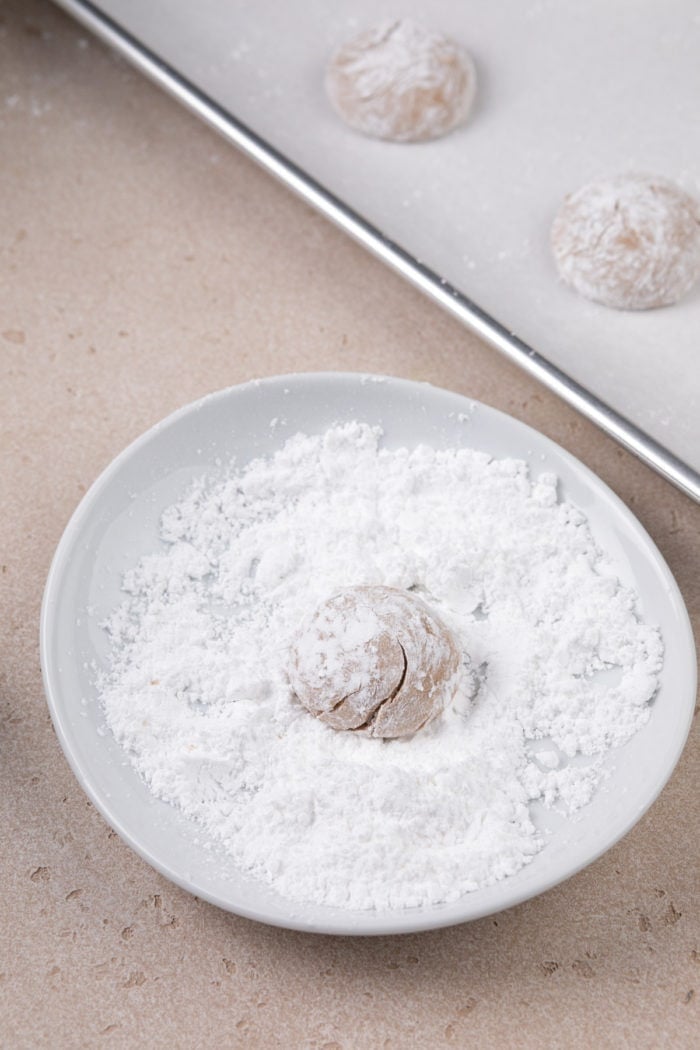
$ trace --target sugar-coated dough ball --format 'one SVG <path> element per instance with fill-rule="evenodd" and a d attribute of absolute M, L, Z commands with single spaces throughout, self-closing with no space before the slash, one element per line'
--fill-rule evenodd
<path fill-rule="evenodd" d="M 611 307 L 633 310 L 664 306 L 678 301 L 700 277 L 700 204 L 668 179 L 629 174 L 592 182 L 566 197 L 554 221 L 551 233 L 551 244 L 558 271 L 564 282 L 585 297 Z"/>
<path fill-rule="evenodd" d="M 447 37 L 434 33 L 407 19 L 385 22 L 356 36 L 336 50 L 329 62 L 326 74 L 326 90 L 333 107 L 350 126 L 368 136 L 400 142 L 429 140 L 444 135 L 467 119 L 473 102 L 476 84 L 476 73 L 473 61 L 467 52 Z"/>
<path fill-rule="evenodd" d="M 375 737 L 394 738 L 413 734 L 439 714 L 456 693 L 461 659 L 459 647 L 447 626 L 413 593 L 383 586 L 358 586 L 343 591 L 321 604 L 302 625 L 292 645 L 288 670 L 290 684 L 298 700 L 314 715 L 337 730 L 361 729 Z"/>

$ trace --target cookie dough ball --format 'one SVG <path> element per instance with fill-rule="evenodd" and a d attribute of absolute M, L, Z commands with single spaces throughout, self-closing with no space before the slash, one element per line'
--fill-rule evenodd
<path fill-rule="evenodd" d="M 585 297 L 610 307 L 632 310 L 659 307 L 677 302 L 700 277 L 700 204 L 667 179 L 631 174 L 595 181 L 566 197 L 554 221 L 551 233 L 551 246 L 559 273 L 564 282 Z"/>
<path fill-rule="evenodd" d="M 361 33 L 336 50 L 329 63 L 326 74 L 326 90 L 331 103 L 339 115 L 352 127 L 368 136 L 399 142 L 413 142 L 433 139 L 444 135 L 467 120 L 473 102 L 476 84 L 476 73 L 473 61 L 467 52 L 448 38 L 434 33 L 407 19 L 387 22 Z"/>
<path fill-rule="evenodd" d="M 321 604 L 301 628 L 290 650 L 289 680 L 296 697 L 307 710 L 337 730 L 363 729 L 373 737 L 394 738 L 413 734 L 439 714 L 457 691 L 461 655 L 450 629 L 418 598 L 410 592 L 382 586 L 360 586 L 347 589 Z"/>

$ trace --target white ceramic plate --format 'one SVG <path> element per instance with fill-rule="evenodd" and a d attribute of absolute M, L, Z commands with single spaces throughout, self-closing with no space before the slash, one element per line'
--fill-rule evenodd
<path fill-rule="evenodd" d="M 449 925 L 493 913 L 539 894 L 589 864 L 629 830 L 658 795 L 677 762 L 689 729 L 695 700 L 695 651 L 687 613 L 674 579 L 651 539 L 621 501 L 587 468 L 544 436 L 498 411 L 429 385 L 391 378 L 329 373 L 278 377 L 224 390 L 186 407 L 159 423 L 120 454 L 91 487 L 68 524 L 54 557 L 46 586 L 41 621 L 41 650 L 45 689 L 58 737 L 79 782 L 108 822 L 134 850 L 176 884 L 225 909 L 275 925 L 327 933 L 370 934 L 406 932 Z M 108 642 L 99 625 L 121 600 L 120 581 L 124 570 L 157 545 L 160 512 L 181 495 L 191 478 L 224 468 L 234 455 L 239 467 L 256 456 L 272 453 L 297 431 L 320 432 L 336 422 L 357 419 L 383 427 L 388 447 L 428 443 L 436 447 L 470 446 L 494 455 L 524 458 L 535 472 L 552 469 L 561 477 L 561 493 L 585 511 L 600 545 L 615 559 L 621 579 L 637 588 L 644 618 L 661 626 L 666 652 L 660 687 L 648 724 L 628 744 L 608 755 L 610 778 L 574 822 L 551 814 L 539 819 L 551 833 L 547 846 L 518 874 L 449 905 L 393 911 L 359 912 L 292 903 L 237 871 L 225 856 L 203 843 L 203 834 L 174 808 L 152 797 L 105 726 L 94 683 L 94 667 L 107 664 Z"/>

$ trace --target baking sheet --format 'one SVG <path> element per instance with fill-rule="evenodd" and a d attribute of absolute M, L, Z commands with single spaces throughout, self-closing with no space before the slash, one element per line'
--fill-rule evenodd
<path fill-rule="evenodd" d="M 581 299 L 557 283 L 547 245 L 549 224 L 563 194 L 596 176 L 633 170 L 665 175 L 700 196 L 700 8 L 691 0 L 620 0 L 615 6 L 600 0 L 513 0 L 431 3 L 371 4 L 365 0 L 329 4 L 313 0 L 302 5 L 263 0 L 253 3 L 202 0 L 195 6 L 183 0 L 104 0 L 98 7 L 385 234 L 464 293 L 516 335 L 695 469 L 700 468 L 700 288 L 674 307 L 638 313 L 612 311 Z M 447 138 L 428 144 L 398 145 L 367 139 L 347 129 L 329 108 L 322 87 L 324 61 L 334 45 L 362 27 L 398 14 L 412 16 L 461 40 L 475 56 L 479 75 L 478 101 L 470 124 Z"/>

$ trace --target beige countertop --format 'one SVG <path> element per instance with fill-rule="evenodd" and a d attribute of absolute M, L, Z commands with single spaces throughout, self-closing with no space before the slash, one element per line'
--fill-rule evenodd
<path fill-rule="evenodd" d="M 688 1048 L 696 1045 L 700 988 L 698 725 L 663 795 L 626 838 L 589 868 L 545 895 L 494 917 L 434 933 L 362 940 L 313 936 L 266 927 L 220 911 L 167 882 L 124 845 L 85 798 L 61 752 L 44 701 L 38 655 L 38 613 L 49 562 L 70 513 L 100 471 L 128 442 L 171 410 L 210 391 L 251 378 L 291 371 L 342 369 L 388 373 L 446 386 L 510 412 L 572 451 L 605 480 L 640 518 L 676 575 L 697 630 L 699 617 L 698 508 L 570 409 L 472 336 L 197 122 L 46 2 L 13 0 L 0 5 L 0 486 L 0 804 L 2 808 L 0 994 L 0 1044 L 4 1047 L 307 1047 L 311 1048 L 578 1047 Z"/>

